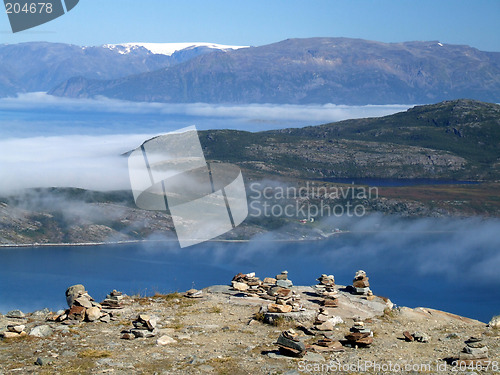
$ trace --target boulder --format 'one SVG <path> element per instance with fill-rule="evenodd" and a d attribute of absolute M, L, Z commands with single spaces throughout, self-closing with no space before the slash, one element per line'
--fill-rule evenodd
<path fill-rule="evenodd" d="M 177 342 L 176 340 L 169 336 L 165 335 L 163 335 L 157 339 L 156 344 L 158 345 L 165 346 L 163 345 L 173 344 Z"/>
<path fill-rule="evenodd" d="M 412 335 L 415 340 L 416 341 L 418 342 L 427 343 L 429 340 L 430 339 L 428 335 L 422 332 L 416 331 L 418 332 L 413 333 Z"/>
<path fill-rule="evenodd" d="M 35 327 L 30 331 L 29 335 L 35 337 L 43 338 L 51 336 L 53 332 L 52 328 L 48 325 L 43 325 Z"/>
<path fill-rule="evenodd" d="M 91 307 L 87 309 L 86 310 L 86 318 L 89 322 L 93 322 L 97 320 L 101 317 L 101 310 L 97 307 Z"/>
<path fill-rule="evenodd" d="M 66 297 L 67 303 L 69 307 L 72 307 L 73 305 L 74 300 L 86 292 L 84 286 L 80 284 L 75 285 L 71 286 L 66 290 Z"/>
<path fill-rule="evenodd" d="M 13 311 L 9 311 L 6 315 L 7 318 L 11 318 L 20 319 L 25 318 L 25 314 L 22 311 L 18 310 L 11 310 Z"/>
<path fill-rule="evenodd" d="M 248 290 L 249 289 L 249 285 L 247 284 L 246 283 L 233 281 L 232 284 L 232 288 L 238 291 L 244 292 Z"/>
<path fill-rule="evenodd" d="M 496 315 L 498 316 L 494 316 L 490 321 L 489 324 L 488 324 L 490 328 L 499 329 L 500 329 L 500 315 Z"/>
<path fill-rule="evenodd" d="M 16 338 L 21 336 L 20 333 L 8 331 L 7 331 L 2 334 L 3 336 L 3 338 L 7 339 Z"/>

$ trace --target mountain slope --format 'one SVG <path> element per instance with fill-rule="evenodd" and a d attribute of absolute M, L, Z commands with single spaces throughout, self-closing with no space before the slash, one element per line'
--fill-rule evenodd
<path fill-rule="evenodd" d="M 22 92 L 47 91 L 72 77 L 84 77 L 88 79 L 112 79 L 139 73 L 152 71 L 183 62 L 200 55 L 215 51 L 220 47 L 214 44 L 190 44 L 174 46 L 167 44 L 142 45 L 136 44 L 124 46 L 118 45 L 110 45 L 91 47 L 86 47 L 57 43 L 35 42 L 37 43 L 5 44 L 0 46 L 0 96 L 7 96 Z M 168 48 L 170 53 L 155 53 L 157 48 Z M 225 49 L 232 46 L 220 46 Z"/>
<path fill-rule="evenodd" d="M 369 178 L 423 178 L 469 180 L 500 180 L 500 105 L 468 100 L 457 100 L 430 105 L 418 106 L 407 111 L 384 117 L 344 121 L 319 126 L 254 133 L 225 130 L 201 132 L 200 138 L 208 159 L 237 163 L 251 173 L 270 174 L 311 179 L 346 178 L 360 177 Z"/>
<path fill-rule="evenodd" d="M 91 97 L 97 95 L 137 101 L 234 103 L 329 103 L 354 105 L 400 103 L 432 103 L 443 100 L 467 97 L 494 102 L 500 101 L 500 53 L 484 52 L 467 46 L 447 45 L 437 42 L 411 42 L 390 44 L 357 39 L 337 38 L 312 38 L 308 39 L 291 39 L 268 45 L 202 55 L 181 64 L 156 71 L 108 81 L 72 79 L 50 91 L 53 95 L 77 97 Z"/>

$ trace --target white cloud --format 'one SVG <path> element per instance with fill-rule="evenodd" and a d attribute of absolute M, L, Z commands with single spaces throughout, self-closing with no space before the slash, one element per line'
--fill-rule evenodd
<path fill-rule="evenodd" d="M 76 135 L 55 137 L 16 138 L 0 140 L 0 194 L 9 193 L 18 189 L 38 187 L 77 187 L 96 190 L 130 189 L 130 185 L 128 177 L 127 158 L 120 155 L 139 146 L 144 140 L 149 139 L 153 135 L 143 134 L 131 135 L 87 136 Z"/>

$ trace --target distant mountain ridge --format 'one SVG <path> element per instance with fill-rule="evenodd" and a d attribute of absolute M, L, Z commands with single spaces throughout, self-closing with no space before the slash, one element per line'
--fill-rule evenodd
<path fill-rule="evenodd" d="M 42 91 L 47 91 L 73 77 L 83 77 L 87 79 L 112 79 L 156 70 L 183 62 L 202 54 L 239 47 L 235 46 L 218 45 L 213 43 L 151 43 L 147 44 L 135 43 L 120 45 L 88 46 L 81 46 L 59 43 L 31 42 L 16 44 L 0 44 L 0 96 L 13 96 L 19 93 Z"/>
<path fill-rule="evenodd" d="M 310 38 L 306 39 L 290 39 L 273 44 L 201 55 L 176 65 L 149 72 L 108 80 L 103 80 L 90 77 L 69 79 L 49 92 L 53 95 L 81 98 L 102 95 L 107 97 L 134 101 L 179 103 L 186 102 L 230 103 L 320 104 L 327 103 L 354 105 L 432 103 L 466 97 L 489 102 L 500 102 L 500 52 L 484 52 L 468 46 L 443 44 L 437 41 L 425 42 L 385 43 L 350 38 Z"/>

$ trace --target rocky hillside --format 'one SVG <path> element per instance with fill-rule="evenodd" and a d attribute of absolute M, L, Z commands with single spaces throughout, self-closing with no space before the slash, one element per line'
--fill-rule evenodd
<path fill-rule="evenodd" d="M 396 307 L 386 298 L 359 292 L 355 279 L 352 286 L 335 285 L 334 276 L 322 275 L 314 287 L 294 286 L 285 271 L 278 275 L 261 280 L 253 274 L 237 274 L 229 286 L 222 285 L 166 295 L 158 294 L 151 297 L 127 296 L 113 290 L 102 303 L 95 302 L 82 285 L 71 286 L 65 293 L 69 309 L 53 312 L 47 309 L 28 314 L 15 309 L 0 317 L 0 374 L 23 373 L 60 374 L 288 374 L 333 372 L 345 374 L 356 372 L 381 373 L 369 367 L 353 370 L 354 366 L 398 366 L 405 373 L 433 373 L 454 374 L 461 367 L 479 373 L 498 373 L 500 352 L 499 317 L 488 324 L 429 308 Z"/>
<path fill-rule="evenodd" d="M 0 44 L 0 96 L 12 96 L 18 93 L 41 91 L 47 91 L 73 77 L 84 77 L 88 79 L 113 79 L 135 74 L 152 71 L 183 62 L 199 55 L 212 52 L 214 50 L 204 47 L 193 48 L 176 52 L 171 55 L 155 54 L 145 48 L 140 47 L 131 49 L 125 53 L 121 48 L 109 48 L 105 46 L 98 46 L 84 47 L 60 43 L 32 42 L 16 44 Z"/>
<path fill-rule="evenodd" d="M 415 178 L 469 180 L 500 180 L 500 105 L 468 100 L 456 100 L 431 105 L 417 106 L 407 111 L 384 117 L 350 120 L 318 126 L 253 133 L 228 130 L 217 130 L 201 132 L 200 138 L 207 158 L 235 163 L 254 172 L 288 177 L 292 176 L 309 179 L 348 178 Z"/>
<path fill-rule="evenodd" d="M 92 97 L 98 95 L 135 101 L 232 103 L 295 103 L 299 104 L 328 103 L 356 105 L 375 104 L 433 103 L 439 101 L 467 97 L 494 102 L 500 101 L 500 52 L 483 52 L 468 46 L 442 44 L 436 41 L 428 42 L 386 43 L 358 39 L 338 38 L 311 38 L 307 39 L 291 39 L 268 45 L 200 56 L 181 64 L 152 72 L 109 80 L 72 78 L 52 90 L 53 95 L 75 97 Z"/>

